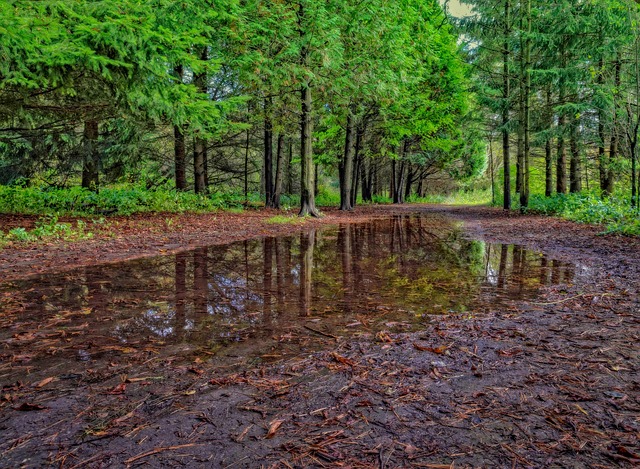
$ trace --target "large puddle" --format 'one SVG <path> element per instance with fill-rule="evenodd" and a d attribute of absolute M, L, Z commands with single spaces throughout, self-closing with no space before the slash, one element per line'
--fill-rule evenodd
<path fill-rule="evenodd" d="M 533 298 L 541 285 L 573 282 L 575 267 L 513 245 L 496 245 L 465 239 L 459 229 L 442 218 L 404 216 L 318 230 L 286 237 L 260 239 L 106 266 L 97 266 L 0 285 L 0 385 L 18 381 L 35 382 L 49 376 L 79 376 L 89 369 L 105 369 L 119 361 L 143 364 L 152 359 L 176 363 L 209 360 L 253 362 L 278 359 L 321 347 L 330 337 L 366 335 L 416 330 L 439 314 L 463 313 L 472 315 L 485 310 L 507 307 L 511 301 Z"/>

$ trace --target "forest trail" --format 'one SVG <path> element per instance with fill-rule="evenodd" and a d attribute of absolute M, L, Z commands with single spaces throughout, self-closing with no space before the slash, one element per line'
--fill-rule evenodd
<path fill-rule="evenodd" d="M 276 212 L 212 215 L 187 215 L 170 224 L 168 232 L 148 230 L 161 224 L 162 218 L 131 221 L 116 238 L 2 251 L 2 270 L 17 279 L 43 272 L 180 251 L 185 248 L 309 230 L 323 225 L 418 213 L 461 221 L 466 238 L 528 247 L 555 261 L 575 265 L 578 273 L 542 285 L 536 298 L 514 299 L 505 304 L 432 317 L 420 331 L 406 332 L 394 327 L 350 337 L 335 335 L 315 322 L 294 332 L 281 330 L 276 342 L 313 344 L 304 355 L 256 362 L 238 357 L 235 362 L 214 362 L 198 357 L 189 365 L 154 358 L 161 343 L 110 347 L 111 365 L 81 374 L 41 376 L 3 385 L 1 429 L 5 436 L 0 467 L 29 467 L 46 464 L 66 467 L 136 466 L 253 467 L 506 467 L 632 467 L 640 463 L 639 301 L 640 285 L 640 239 L 599 235 L 599 228 L 546 217 L 518 215 L 487 207 L 405 206 L 361 208 L 352 213 L 329 212 L 324 219 L 306 221 L 304 226 L 266 224 Z M 2 376 L 20 367 L 29 368 L 29 356 L 2 351 Z M 2 297 L 3 327 L 11 330 L 10 309 L 19 307 L 9 295 Z M 119 368 L 119 362 L 147 357 L 143 374 L 135 374 L 136 368 Z M 80 326 L 67 332 L 69 342 L 84 331 Z M 17 332 L 9 341 L 30 341 L 28 336 Z M 37 259 L 37 269 L 27 270 L 29 259 Z M 59 340 L 55 334 L 37 340 L 52 342 Z"/>

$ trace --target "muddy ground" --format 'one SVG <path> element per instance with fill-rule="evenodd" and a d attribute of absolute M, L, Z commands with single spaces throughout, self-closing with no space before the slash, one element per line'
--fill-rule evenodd
<path fill-rule="evenodd" d="M 249 364 L 238 356 L 238 363 L 224 366 L 200 359 L 191 366 L 171 368 L 171 363 L 153 361 L 152 353 L 142 369 L 89 370 L 86 376 L 63 376 L 31 382 L 4 383 L 0 408 L 0 467 L 320 467 L 393 468 L 397 467 L 576 468 L 637 467 L 640 463 L 640 300 L 640 243 L 639 239 L 599 235 L 600 229 L 544 217 L 507 214 L 498 209 L 432 206 L 358 208 L 352 215 L 329 211 L 327 218 L 298 227 L 265 224 L 272 213 L 174 216 L 122 221 L 114 238 L 104 234 L 89 242 L 10 248 L 0 252 L 0 276 L 10 279 L 102 262 L 108 262 L 270 234 L 282 234 L 312 226 L 415 211 L 440 214 L 462 221 L 470 237 L 531 247 L 557 259 L 576 263 L 587 275 L 576 276 L 572 283 L 546 287 L 534 301 L 516 301 L 500 309 L 434 318 L 420 333 L 390 332 L 344 339 L 307 331 L 313 340 L 325 342 L 325 350 L 270 363 Z M 0 307 L 11 307 L 10 297 Z M 15 366 L 10 359 L 2 366 Z"/>

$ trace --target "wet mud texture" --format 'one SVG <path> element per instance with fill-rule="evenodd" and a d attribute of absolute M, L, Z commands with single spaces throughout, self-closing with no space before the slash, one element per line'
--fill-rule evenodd
<path fill-rule="evenodd" d="M 604 468 L 637 466 L 640 461 L 640 413 L 638 268 L 640 245 L 637 239 L 597 235 L 599 229 L 547 218 L 504 214 L 499 210 L 480 208 L 408 207 L 369 209 L 368 215 L 383 215 L 389 210 L 419 211 L 463 221 L 469 239 L 481 238 L 496 244 L 516 244 L 540 251 L 550 258 L 579 267 L 580 275 L 562 273 L 552 282 L 542 282 L 537 298 L 514 299 L 498 305 L 433 317 L 416 332 L 404 332 L 392 326 L 343 336 L 317 325 L 289 336 L 276 326 L 273 333 L 279 343 L 307 343 L 308 353 L 261 359 L 228 355 L 223 364 L 200 353 L 175 364 L 168 358 L 154 360 L 162 344 L 135 344 L 106 352 L 107 364 L 78 373 L 62 362 L 57 372 L 3 385 L 0 426 L 3 436 L 1 467 L 184 467 L 510 467 Z M 13 355 L 5 347 L 2 376 L 29 365 L 30 356 Z M 4 312 L 21 307 L 11 294 L 2 298 Z M 81 322 L 76 330 L 59 328 L 71 340 L 83 330 Z M 39 342 L 62 340 L 54 335 L 39 338 Z M 509 263 L 517 264 L 512 248 Z M 127 367 L 128 362 L 144 364 Z"/>

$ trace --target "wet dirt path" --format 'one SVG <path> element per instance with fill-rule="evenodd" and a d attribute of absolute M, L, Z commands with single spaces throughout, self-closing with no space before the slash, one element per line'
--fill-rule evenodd
<path fill-rule="evenodd" d="M 88 366 L 77 349 L 70 366 L 61 359 L 58 372 L 36 375 L 22 383 L 4 382 L 0 426 L 6 436 L 0 466 L 10 467 L 51 465 L 69 467 L 181 466 L 206 467 L 634 467 L 640 460 L 640 421 L 638 277 L 639 245 L 636 239 L 598 236 L 598 229 L 541 217 L 505 216 L 501 211 L 481 208 L 406 207 L 399 210 L 426 212 L 463 221 L 468 239 L 482 238 L 493 244 L 493 265 L 499 283 L 502 245 L 523 245 L 545 255 L 522 254 L 525 250 L 506 248 L 504 272 L 522 269 L 523 286 L 535 281 L 540 291 L 536 298 L 510 298 L 500 304 L 470 303 L 469 309 L 433 317 L 417 330 L 407 331 L 398 317 L 368 328 L 366 313 L 357 311 L 345 322 L 331 329 L 322 321 L 308 323 L 308 329 L 291 331 L 276 321 L 264 337 L 279 344 L 275 351 L 229 352 L 223 361 L 208 359 L 206 353 L 185 354 L 180 342 L 130 340 L 88 358 L 100 366 Z M 55 356 L 60 341 L 73 342 L 86 328 L 80 318 L 66 328 L 68 317 L 61 308 L 59 332 L 54 327 L 41 337 L 29 337 L 15 328 L 13 341 L 37 340 L 41 350 Z M 28 352 L 8 355 L 4 349 L 4 374 L 32 366 Z M 325 260 L 337 268 L 325 281 L 352 268 L 366 270 L 367 265 L 354 265 L 341 257 Z M 294 248 L 295 266 L 303 266 L 309 241 L 302 238 Z M 304 306 L 304 282 L 297 281 L 295 307 Z M 134 305 L 143 299 L 122 295 L 119 305 Z M 169 360 L 157 350 L 169 346 L 179 359 Z M 2 308 L 17 307 L 11 294 L 3 296 Z M 271 272 L 277 272 L 277 243 L 273 247 Z M 194 258 L 185 262 L 191 274 L 199 268 Z M 578 267 L 553 269 L 553 261 Z M 360 330 L 358 334 L 340 334 L 341 328 Z M 273 304 L 278 302 L 278 289 L 273 288 Z M 268 280 L 277 288 L 278 274 Z M 264 258 L 264 244 L 255 256 Z M 483 279 L 492 279 L 491 268 Z M 349 287 L 356 290 L 362 279 Z M 196 307 L 197 295 L 189 303 Z M 375 278 L 383 275 L 371 269 Z"/>

